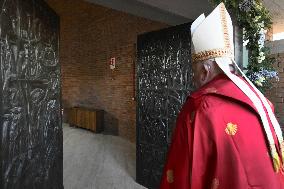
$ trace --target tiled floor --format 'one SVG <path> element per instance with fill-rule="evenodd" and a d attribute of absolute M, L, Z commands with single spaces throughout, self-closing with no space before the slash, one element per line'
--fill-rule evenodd
<path fill-rule="evenodd" d="M 119 137 L 109 135 L 95 134 L 86 130 L 70 127 L 66 124 L 63 125 L 64 140 L 63 144 L 64 160 L 63 164 L 64 168 L 64 188 L 67 189 L 146 189 L 135 182 L 135 145 Z"/>

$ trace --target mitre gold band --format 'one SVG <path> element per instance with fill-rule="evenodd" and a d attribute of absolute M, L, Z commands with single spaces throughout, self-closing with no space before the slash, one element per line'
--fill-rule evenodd
<path fill-rule="evenodd" d="M 204 51 L 196 54 L 192 54 L 192 62 L 194 62 L 206 60 L 213 58 L 220 57 L 226 57 L 233 58 L 233 54 L 231 49 L 212 49 L 214 50 Z"/>

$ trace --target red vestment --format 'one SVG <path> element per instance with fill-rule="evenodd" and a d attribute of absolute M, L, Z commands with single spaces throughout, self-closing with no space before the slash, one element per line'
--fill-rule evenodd
<path fill-rule="evenodd" d="M 160 186 L 160 189 L 247 189 L 255 188 L 260 189 L 280 189 L 284 188 L 284 178 L 282 169 L 277 173 L 274 171 L 272 161 L 270 157 L 266 137 L 258 114 L 249 98 L 224 74 L 218 76 L 197 91 L 191 94 L 187 99 L 178 117 L 171 146 L 169 150 Z M 273 134 L 274 140 L 277 141 L 273 128 L 271 126 Z"/>

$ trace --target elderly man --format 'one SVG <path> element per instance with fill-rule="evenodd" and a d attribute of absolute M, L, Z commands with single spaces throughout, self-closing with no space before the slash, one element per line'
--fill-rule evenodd
<path fill-rule="evenodd" d="M 165 189 L 242 189 L 256 188 L 271 189 L 279 189 L 284 188 L 283 165 L 283 139 L 280 127 L 272 110 L 271 104 L 254 86 L 239 69 L 234 61 L 233 44 L 233 32 L 231 18 L 222 2 L 207 18 L 203 14 L 195 20 L 191 27 L 193 49 L 192 64 L 195 84 L 198 90 L 190 95 L 184 105 L 178 117 L 172 143 L 162 177 L 160 188 Z M 240 72 L 243 77 L 237 76 L 236 71 Z"/>

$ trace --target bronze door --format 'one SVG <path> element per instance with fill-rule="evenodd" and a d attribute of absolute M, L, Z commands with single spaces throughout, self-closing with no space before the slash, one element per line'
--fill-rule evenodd
<path fill-rule="evenodd" d="M 0 139 L 0 148 L 1 152 L 0 157 L 0 189 L 63 189 L 63 166 L 61 110 L 60 68 L 59 61 L 59 18 L 47 5 L 43 0 L 0 0 L 1 11 L 0 20 L 0 104 Z"/>
<path fill-rule="evenodd" d="M 144 34 L 138 37 L 137 46 L 137 163 L 137 181 L 143 185 L 150 189 L 156 189 L 159 184 L 163 167 L 165 162 L 168 147 L 171 141 L 171 135 L 177 115 L 188 94 L 193 90 L 192 86 L 191 55 L 191 43 L 190 24 L 185 24 L 165 29 Z"/>

